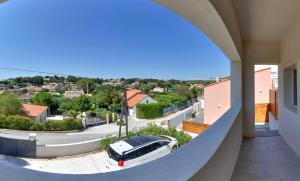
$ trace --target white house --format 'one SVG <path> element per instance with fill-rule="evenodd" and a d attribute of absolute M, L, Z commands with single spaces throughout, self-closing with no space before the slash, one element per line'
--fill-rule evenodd
<path fill-rule="evenodd" d="M 145 93 L 143 91 L 135 89 L 130 89 L 128 90 L 127 91 L 127 103 L 129 110 L 129 116 L 132 117 L 136 117 L 136 105 L 141 104 L 154 103 L 158 102 L 156 101 Z"/>
<path fill-rule="evenodd" d="M 159 87 L 155 87 L 153 90 L 153 92 L 165 93 L 163 92 L 165 92 L 164 88 Z"/>
<path fill-rule="evenodd" d="M 81 91 L 65 91 L 64 96 L 66 98 L 70 98 L 70 99 L 78 97 L 82 95 L 84 95 L 84 94 L 83 90 L 79 90 Z"/>

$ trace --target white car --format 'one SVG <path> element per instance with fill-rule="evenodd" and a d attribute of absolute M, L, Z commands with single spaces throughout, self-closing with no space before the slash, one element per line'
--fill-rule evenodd
<path fill-rule="evenodd" d="M 165 136 L 133 136 L 135 137 L 128 138 L 110 145 L 106 153 L 106 168 L 112 171 L 117 170 L 128 168 L 143 164 L 150 161 L 157 159 L 166 155 L 178 148 L 178 143 L 176 139 L 171 137 Z"/>

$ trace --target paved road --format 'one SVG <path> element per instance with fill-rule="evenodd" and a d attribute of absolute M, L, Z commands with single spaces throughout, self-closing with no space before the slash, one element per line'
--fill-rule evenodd
<path fill-rule="evenodd" d="M 110 124 L 108 125 L 104 125 L 92 127 L 85 130 L 81 132 L 67 133 L 37 133 L 37 144 L 42 145 L 65 144 L 70 143 L 74 143 L 93 140 L 103 138 L 108 136 L 109 135 L 118 135 L 119 128 L 120 127 L 114 124 Z M 129 120 L 129 130 L 134 130 L 139 129 L 146 126 L 151 123 L 160 123 L 166 120 L 168 120 L 179 115 L 183 112 L 189 108 L 186 109 L 178 112 L 163 118 L 160 118 L 152 120 Z M 30 132 L 21 131 L 1 130 L 0 131 L 0 137 L 5 137 L 21 139 L 28 139 L 29 137 Z M 125 133 L 125 128 L 123 125 L 122 129 L 122 133 Z"/>
<path fill-rule="evenodd" d="M 37 133 L 37 138 L 38 142 L 36 142 L 40 145 L 59 144 L 73 143 L 87 141 L 106 137 L 109 135 L 118 135 L 119 129 L 118 125 L 112 124 L 108 124 L 110 125 L 104 125 L 92 127 L 85 130 L 81 132 L 67 133 Z M 21 139 L 28 139 L 31 132 L 19 131 L 4 130 L 0 130 L 0 136 L 5 137 Z M 149 122 L 150 121 L 143 121 L 139 122 L 135 121 L 130 121 L 129 124 L 129 130 L 131 130 L 142 127 L 146 126 Z M 125 133 L 125 128 L 123 125 L 122 129 L 122 133 Z"/>

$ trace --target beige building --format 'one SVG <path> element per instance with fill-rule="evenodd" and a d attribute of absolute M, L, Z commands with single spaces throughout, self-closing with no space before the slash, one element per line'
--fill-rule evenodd
<path fill-rule="evenodd" d="M 84 91 L 82 90 L 80 91 L 65 91 L 64 96 L 66 98 L 70 98 L 70 99 L 78 97 L 81 95 L 84 95 Z"/>
<path fill-rule="evenodd" d="M 164 93 L 165 89 L 160 87 L 156 87 L 151 91 L 155 92 Z"/>

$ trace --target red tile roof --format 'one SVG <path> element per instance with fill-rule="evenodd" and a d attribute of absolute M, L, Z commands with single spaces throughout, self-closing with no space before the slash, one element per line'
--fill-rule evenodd
<path fill-rule="evenodd" d="M 40 115 L 44 112 L 48 110 L 48 107 L 46 106 L 42 106 L 27 104 L 23 104 L 23 106 L 21 112 L 23 116 L 30 117 L 36 117 Z"/>
<path fill-rule="evenodd" d="M 148 96 L 143 92 L 143 91 L 135 89 L 129 89 L 131 90 L 127 90 L 127 104 L 129 108 L 131 108 L 138 104 L 141 101 L 146 97 Z"/>
<path fill-rule="evenodd" d="M 140 90 L 134 89 L 130 89 L 128 90 L 127 91 L 127 99 L 130 99 L 134 96 L 143 92 Z"/>
<path fill-rule="evenodd" d="M 133 107 L 136 105 L 146 97 L 148 95 L 143 94 L 139 94 L 133 97 L 127 101 L 128 107 L 132 108 Z"/>

